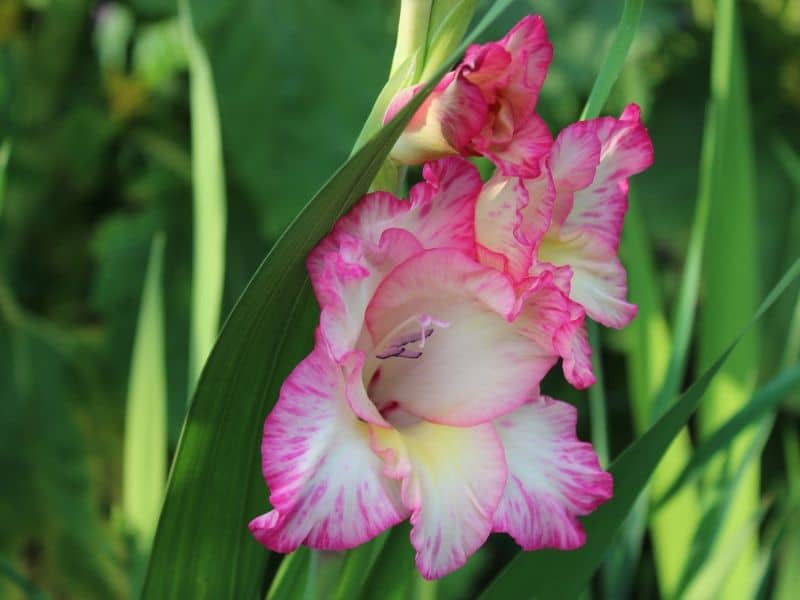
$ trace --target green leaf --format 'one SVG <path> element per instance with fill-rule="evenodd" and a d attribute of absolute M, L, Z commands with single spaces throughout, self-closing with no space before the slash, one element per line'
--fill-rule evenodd
<path fill-rule="evenodd" d="M 0 146 L 0 216 L 2 216 L 3 212 L 5 197 L 7 174 L 7 167 L 11 149 L 11 143 L 6 139 Z"/>
<path fill-rule="evenodd" d="M 188 385 L 190 394 L 218 335 L 224 282 L 226 217 L 225 179 L 219 118 L 213 76 L 207 55 L 200 41 L 195 34 L 187 0 L 180 0 L 179 5 L 180 25 L 189 66 L 192 131 L 192 164 L 194 203 L 193 212 L 193 265 Z"/>
<path fill-rule="evenodd" d="M 791 527 L 787 532 L 781 552 L 778 565 L 778 572 L 773 599 L 778 600 L 792 600 L 796 597 L 798 588 L 800 584 L 800 571 L 797 567 L 800 562 L 800 519 L 796 514 Z"/>
<path fill-rule="evenodd" d="M 712 159 L 703 175 L 709 179 L 710 202 L 703 270 L 704 295 L 698 322 L 697 347 L 697 369 L 705 369 L 725 346 L 731 331 L 744 324 L 757 305 L 761 281 L 756 224 L 760 209 L 756 194 L 754 141 L 750 115 L 744 41 L 738 12 L 740 3 L 734 0 L 720 0 L 715 6 L 711 74 L 711 118 L 715 121 Z M 708 398 L 697 415 L 700 438 L 709 436 L 748 401 L 757 383 L 761 355 L 758 330 L 754 330 L 738 347 L 709 389 Z M 720 543 L 706 562 L 712 570 L 718 554 L 727 546 L 726 538 L 733 538 L 741 527 L 745 527 L 760 505 L 760 461 L 754 461 L 732 494 L 735 498 L 726 519 Z M 753 535 L 747 548 L 726 580 L 721 596 L 733 600 L 750 598 L 754 581 L 758 538 Z M 732 443 L 725 457 L 711 462 L 706 471 L 714 479 L 720 473 L 734 473 L 745 455 L 754 432 L 748 431 Z"/>
<path fill-rule="evenodd" d="M 356 597 L 364 585 L 371 570 L 384 548 L 390 532 L 387 531 L 369 542 L 347 552 L 341 567 L 341 573 L 333 596 L 334 600 L 346 600 Z"/>
<path fill-rule="evenodd" d="M 308 571 L 311 558 L 311 550 L 303 546 L 283 558 L 267 593 L 266 600 L 290 600 L 304 597 Z"/>
<path fill-rule="evenodd" d="M 663 311 L 652 248 L 643 221 L 638 197 L 632 197 L 623 232 L 620 253 L 627 270 L 630 300 L 639 307 L 637 316 L 626 331 L 631 343 L 627 351 L 629 382 L 634 425 L 637 435 L 642 435 L 652 423 L 653 400 L 666 389 L 664 379 L 668 364 L 686 363 L 686 357 L 679 357 L 670 341 L 671 337 Z M 649 524 L 659 588 L 664 597 L 671 597 L 671 592 L 677 584 L 685 561 L 685 549 L 691 542 L 695 526 L 701 515 L 696 489 L 687 487 L 667 505 L 656 511 L 649 511 Z M 649 497 L 659 497 L 686 464 L 692 450 L 688 431 L 684 430 L 675 439 L 654 473 L 649 486 Z M 686 289 L 687 269 L 685 269 L 680 289 Z M 679 390 L 677 381 L 669 400 L 676 396 Z M 678 519 L 686 527 L 677 528 L 673 525 Z M 697 230 L 696 220 L 692 231 Z"/>
<path fill-rule="evenodd" d="M 774 423 L 774 418 L 768 417 L 761 420 L 757 433 L 748 442 L 742 460 L 737 463 L 734 471 L 728 476 L 719 477 L 709 485 L 704 496 L 704 500 L 708 506 L 695 532 L 679 583 L 673 593 L 676 598 L 688 596 L 695 598 L 719 596 L 720 591 L 716 588 L 724 582 L 731 569 L 731 562 L 739 559 L 748 546 L 747 539 L 740 536 L 742 529 L 738 531 L 720 546 L 723 530 L 736 499 L 735 491 L 749 471 L 751 464 L 761 453 Z M 752 532 L 764 516 L 765 511 L 759 507 L 749 517 L 743 530 Z"/>
<path fill-rule="evenodd" d="M 419 576 L 415 569 L 414 554 L 409 543 L 410 528 L 408 523 L 402 523 L 391 530 L 381 553 L 364 586 L 362 594 L 358 596 L 363 600 L 371 600 L 378 597 L 384 600 L 403 600 L 407 598 L 410 587 L 414 578 Z"/>
<path fill-rule="evenodd" d="M 640 438 L 632 444 L 615 460 L 610 469 L 615 481 L 614 497 L 583 520 L 587 538 L 586 544 L 578 550 L 567 552 L 552 550 L 544 550 L 531 553 L 519 553 L 491 583 L 481 595 L 483 599 L 518 597 L 523 589 L 523 597 L 542 598 L 572 598 L 578 596 L 602 561 L 609 544 L 672 441 L 689 420 L 710 383 L 740 341 L 800 273 L 799 259 L 773 289 L 747 324 L 714 362 L 661 418 Z"/>
<path fill-rule="evenodd" d="M 750 426 L 755 424 L 758 419 L 778 406 L 788 393 L 800 384 L 800 363 L 784 371 L 759 389 L 744 406 L 709 437 L 696 448 L 691 458 L 682 471 L 660 498 L 655 503 L 656 510 L 665 503 L 686 484 L 695 480 L 702 474 L 702 470 L 716 454 L 729 446 L 737 435 Z"/>
<path fill-rule="evenodd" d="M 0 556 L 0 592 L 4 591 L 6 587 L 2 585 L 4 579 L 9 581 L 24 594 L 26 599 L 33 600 L 46 600 L 50 597 L 43 592 L 26 577 L 20 573 L 13 567 L 15 566 Z"/>
<path fill-rule="evenodd" d="M 765 510 L 761 509 L 744 522 L 742 527 L 735 532 L 719 551 L 716 557 L 712 568 L 706 568 L 694 578 L 692 582 L 685 590 L 678 589 L 679 597 L 688 600 L 705 600 L 709 598 L 719 598 L 724 597 L 721 591 L 736 563 L 747 549 L 752 537 L 758 534 L 759 528 L 763 519 Z"/>
<path fill-rule="evenodd" d="M 259 449 L 263 420 L 275 400 L 283 379 L 310 349 L 312 331 L 318 315 L 303 264 L 308 253 L 329 230 L 338 217 L 365 193 L 404 126 L 432 88 L 436 77 L 399 114 L 357 152 L 336 173 L 297 216 L 266 257 L 229 316 L 202 373 L 186 420 L 170 475 L 168 488 L 151 556 L 143 596 L 147 598 L 228 598 L 251 597 L 259 593 L 267 553 L 249 534 L 246 523 L 266 509 L 266 496 L 259 469 Z M 508 5 L 510 0 L 497 1 L 462 46 L 470 42 Z"/>
<path fill-rule="evenodd" d="M 157 234 L 152 241 L 134 345 L 129 380 L 125 424 L 122 503 L 127 526 L 133 535 L 139 553 L 145 557 L 152 542 L 163 498 L 167 466 L 167 389 L 165 368 L 162 275 L 163 271 L 164 239 L 163 234 Z"/>
<path fill-rule="evenodd" d="M 304 596 L 305 600 L 313 600 L 329 596 L 331 590 L 335 588 L 338 579 L 338 575 L 345 558 L 345 553 L 333 551 L 316 550 L 311 552 L 310 563 L 306 571 L 307 580 L 304 592 Z"/>
<path fill-rule="evenodd" d="M 686 369 L 697 309 L 697 301 L 699 295 L 703 256 L 711 198 L 711 179 L 708 174 L 712 166 L 716 139 L 715 135 L 716 129 L 712 113 L 706 119 L 701 160 L 701 177 L 699 194 L 696 206 L 674 314 L 672 321 L 673 327 L 672 346 L 663 381 L 649 408 L 649 421 L 653 422 L 663 414 L 678 391 Z"/>
<path fill-rule="evenodd" d="M 643 5 L 643 0 L 626 0 L 623 8 L 623 12 L 616 32 L 610 48 L 606 55 L 602 66 L 593 86 L 588 100 L 581 115 L 581 120 L 597 117 L 600 113 L 608 98 L 612 88 L 620 74 L 638 26 Z"/>

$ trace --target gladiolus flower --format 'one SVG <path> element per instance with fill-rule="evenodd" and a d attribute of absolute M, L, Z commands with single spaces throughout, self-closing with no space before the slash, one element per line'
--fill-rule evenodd
<path fill-rule="evenodd" d="M 470 46 L 459 66 L 445 76 L 415 114 L 391 152 L 392 159 L 405 164 L 418 164 L 447 155 L 482 155 L 491 159 L 503 174 L 530 177 L 538 177 L 540 159 L 550 148 L 553 139 L 546 125 L 533 111 L 553 52 L 540 16 L 524 17 L 500 42 Z M 422 88 L 420 84 L 399 92 L 388 108 L 383 122 L 390 120 Z"/>
<path fill-rule="evenodd" d="M 307 263 L 321 313 L 315 348 L 290 374 L 265 425 L 262 448 L 263 468 L 273 510 L 251 521 L 250 529 L 260 542 L 274 551 L 289 552 L 304 544 L 316 549 L 343 550 L 359 545 L 408 517 L 418 569 L 427 578 L 438 578 L 461 566 L 493 532 L 507 532 L 526 550 L 548 547 L 568 549 L 583 545 L 585 535 L 576 516 L 585 515 L 611 496 L 612 478 L 600 468 L 593 449 L 575 438 L 576 411 L 569 405 L 538 394 L 540 381 L 560 356 L 567 367 L 588 359 L 588 348 L 581 336 L 583 312 L 565 293 L 557 268 L 518 278 L 479 259 L 475 239 L 475 206 L 482 187 L 476 168 L 461 158 L 447 158 L 424 165 L 424 181 L 413 187 L 406 202 L 382 191 L 367 195 L 315 249 Z"/>
<path fill-rule="evenodd" d="M 550 271 L 564 291 L 595 320 L 610 327 L 621 328 L 635 316 L 636 307 L 626 301 L 626 273 L 617 256 L 623 220 L 627 209 L 628 177 L 646 169 L 653 161 L 652 143 L 641 121 L 639 107 L 630 104 L 619 118 L 603 117 L 573 124 L 561 131 L 548 155 L 543 158 L 541 174 L 533 179 L 506 177 L 498 173 L 487 183 L 478 201 L 476 216 L 476 235 L 483 262 L 495 262 L 517 280 Z"/>

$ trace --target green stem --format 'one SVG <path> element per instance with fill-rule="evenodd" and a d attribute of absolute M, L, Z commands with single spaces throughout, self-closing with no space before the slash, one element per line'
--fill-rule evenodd
<path fill-rule="evenodd" d="M 609 463 L 609 450 L 606 402 L 604 386 L 599 327 L 594 321 L 588 320 L 587 325 L 590 345 L 593 349 L 592 358 L 592 366 L 596 376 L 596 383 L 589 388 L 589 403 L 591 419 L 591 435 L 592 443 L 597 454 L 602 467 L 606 468 Z"/>
<path fill-rule="evenodd" d="M 418 58 L 418 72 L 420 72 L 425 61 L 425 47 L 427 43 L 429 25 L 433 0 L 401 0 L 397 39 L 390 72 L 390 76 L 411 56 L 419 49 L 422 49 Z"/>

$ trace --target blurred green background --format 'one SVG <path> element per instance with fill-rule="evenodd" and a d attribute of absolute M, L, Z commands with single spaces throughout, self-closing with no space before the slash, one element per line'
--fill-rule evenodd
<path fill-rule="evenodd" d="M 0 0 L 0 296 L 0 597 L 125 598 L 130 594 L 134 560 L 129 533 L 120 514 L 125 406 L 134 337 L 150 245 L 157 231 L 165 233 L 164 283 L 169 447 L 175 449 L 186 405 L 190 294 L 192 266 L 192 186 L 187 62 L 172 0 L 137 0 L 125 3 L 98 3 L 85 0 Z M 256 267 L 291 218 L 347 156 L 375 98 L 388 76 L 398 14 L 397 0 L 220 0 L 192 4 L 195 27 L 209 54 L 219 103 L 228 204 L 227 255 L 223 315 L 229 310 Z M 697 201 L 702 136 L 708 100 L 713 4 L 710 0 L 649 0 L 624 72 L 604 113 L 616 115 L 628 101 L 640 103 L 655 144 L 654 168 L 635 180 L 632 194 L 653 245 L 657 276 L 666 306 L 674 305 Z M 800 0 L 743 0 L 740 4 L 745 43 L 756 179 L 757 298 L 761 296 L 800 252 Z M 554 132 L 578 118 L 623 7 L 617 0 L 519 0 L 493 26 L 489 40 L 500 36 L 525 12 L 543 14 L 556 54 L 538 108 Z M 631 341 L 625 331 L 603 339 L 612 457 L 634 438 L 624 353 Z M 779 410 L 779 423 L 761 452 L 763 498 L 779 497 L 788 484 L 784 442 L 798 426 L 800 403 L 790 396 Z M 786 330 L 798 295 L 796 285 L 762 325 L 758 379 L 774 376 L 784 355 Z M 646 537 L 626 591 L 632 598 L 658 595 L 653 552 Z M 772 593 L 778 557 L 798 550 L 787 535 L 777 540 L 765 571 L 763 593 Z M 557 387 L 551 392 L 585 406 L 585 398 Z M 469 597 L 468 586 L 452 589 L 452 597 Z"/>

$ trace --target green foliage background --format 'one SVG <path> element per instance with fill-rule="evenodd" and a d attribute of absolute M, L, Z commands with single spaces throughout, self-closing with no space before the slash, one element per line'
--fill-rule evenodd
<path fill-rule="evenodd" d="M 172 0 L 135 0 L 125 4 L 128 26 L 100 36 L 109 8 L 86 0 L 1 0 L 0 5 L 0 139 L 11 149 L 0 192 L 0 597 L 124 598 L 136 593 L 142 576 L 132 535 L 122 514 L 122 467 L 125 409 L 134 339 L 151 243 L 160 231 L 165 237 L 163 289 L 169 449 L 174 452 L 186 408 L 192 249 L 192 194 L 188 76 Z M 210 59 L 220 112 L 228 207 L 226 278 L 222 315 L 226 315 L 268 250 L 295 214 L 348 155 L 370 108 L 388 76 L 398 12 L 396 0 L 222 0 L 191 3 L 194 25 Z M 604 114 L 617 114 L 629 100 L 641 103 L 656 149 L 656 165 L 633 183 L 632 200 L 653 250 L 655 282 L 668 315 L 677 301 L 702 178 L 701 150 L 708 105 L 714 11 L 711 0 L 651 0 L 646 3 L 634 44 Z M 800 253 L 800 0 L 745 0 L 739 4 L 747 68 L 746 97 L 753 137 L 756 209 L 753 223 L 756 273 L 746 292 L 759 299 Z M 554 131 L 579 117 L 619 18 L 622 1 L 518 0 L 493 24 L 485 39 L 497 38 L 526 12 L 542 13 L 555 48 L 555 58 L 538 107 Z M 796 448 L 800 397 L 794 386 L 773 409 L 778 421 L 760 452 L 762 516 L 757 525 L 763 543 L 750 562 L 764 561 L 762 593 L 767 597 L 793 588 L 789 568 L 800 552 L 800 451 Z M 631 367 L 624 359 L 640 341 L 626 330 L 603 337 L 608 440 L 613 458 L 641 432 L 631 416 Z M 594 589 L 607 597 L 652 597 L 658 591 L 656 542 L 645 534 L 634 553 L 608 562 Z M 800 289 L 796 283 L 761 324 L 761 346 L 753 370 L 761 383 L 798 361 L 785 341 Z M 462 571 L 436 587 L 403 591 L 413 597 L 471 598 L 514 551 L 505 540 L 495 540 Z M 582 437 L 589 438 L 587 397 L 549 381 L 549 391 L 579 405 Z M 376 570 L 384 563 L 399 532 L 391 534 Z M 689 345 L 690 358 L 701 352 L 697 331 Z M 700 307 L 710 297 L 700 280 Z M 700 374 L 690 362 L 686 381 Z M 711 212 L 710 231 L 721 220 Z M 372 578 L 366 589 L 384 589 Z"/>

